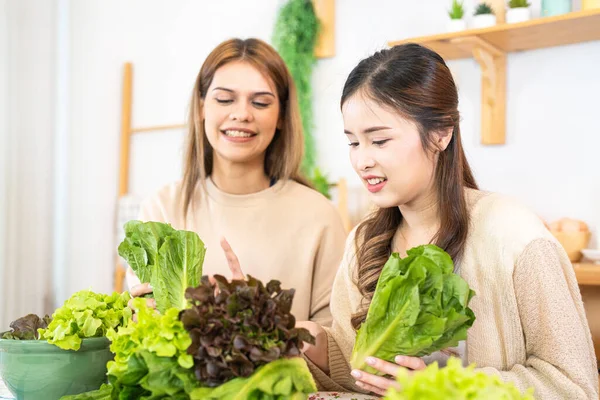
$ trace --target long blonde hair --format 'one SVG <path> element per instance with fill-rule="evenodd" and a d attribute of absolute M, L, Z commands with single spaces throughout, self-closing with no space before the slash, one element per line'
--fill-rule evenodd
<path fill-rule="evenodd" d="M 274 138 L 266 149 L 265 164 L 265 173 L 269 178 L 277 180 L 291 179 L 305 185 L 310 186 L 302 175 L 300 169 L 304 146 L 302 125 L 295 86 L 291 75 L 284 62 L 275 49 L 262 40 L 251 38 L 246 40 L 232 39 L 222 42 L 208 55 L 197 76 L 191 99 L 188 121 L 188 135 L 183 170 L 183 183 L 182 187 L 183 211 L 186 215 L 195 193 L 198 183 L 204 185 L 205 179 L 212 173 L 213 161 L 213 149 L 207 139 L 201 114 L 204 101 L 217 69 L 228 63 L 238 61 L 249 63 L 274 83 L 280 103 L 280 113 L 281 129 L 277 129 Z"/>

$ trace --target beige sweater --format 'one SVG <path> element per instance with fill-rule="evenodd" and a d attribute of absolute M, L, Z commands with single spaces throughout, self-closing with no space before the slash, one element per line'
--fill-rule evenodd
<path fill-rule="evenodd" d="M 296 289 L 292 310 L 297 320 L 311 320 L 329 326 L 331 322 L 329 303 L 332 283 L 343 254 L 346 235 L 339 215 L 332 203 L 319 193 L 293 181 L 281 181 L 261 192 L 247 195 L 231 195 L 220 191 L 209 178 L 206 183 L 207 196 L 200 187 L 193 208 L 184 220 L 179 183 L 168 185 L 142 204 L 141 219 L 145 221 L 169 222 L 175 228 L 197 232 L 207 248 L 203 269 L 203 275 L 221 274 L 228 278 L 231 274 L 219 243 L 222 236 L 226 237 L 237 256 L 244 272 L 266 282 L 271 279 L 282 281 L 282 287 Z"/>
<path fill-rule="evenodd" d="M 477 320 L 468 332 L 467 345 L 467 360 L 488 373 L 500 375 L 504 380 L 513 382 L 521 390 L 534 386 L 536 399 L 598 399 L 598 373 L 592 342 L 579 290 L 572 266 L 563 250 L 536 215 L 515 202 L 499 195 L 468 191 L 468 199 L 471 216 L 471 227 L 459 273 L 477 293 L 470 303 Z M 348 239 L 344 259 L 334 282 L 331 307 L 334 319 L 332 328 L 326 330 L 328 335 L 330 376 L 308 361 L 321 390 L 361 392 L 350 375 L 349 361 L 355 339 L 355 332 L 350 323 L 350 316 L 357 310 L 361 297 L 356 285 L 356 273 L 354 233 Z"/>

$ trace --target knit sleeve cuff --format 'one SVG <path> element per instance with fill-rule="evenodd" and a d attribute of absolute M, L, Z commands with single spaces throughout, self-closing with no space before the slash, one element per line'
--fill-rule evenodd
<path fill-rule="evenodd" d="M 354 384 L 355 381 L 350 374 L 350 366 L 335 339 L 328 328 L 325 328 L 328 344 L 329 375 L 313 363 L 306 356 L 305 359 L 320 391 L 356 392 L 366 393 Z"/>

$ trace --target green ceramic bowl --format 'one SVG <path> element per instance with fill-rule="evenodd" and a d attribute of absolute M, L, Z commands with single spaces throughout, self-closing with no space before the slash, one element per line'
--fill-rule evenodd
<path fill-rule="evenodd" d="M 114 357 L 109 349 L 110 341 L 105 337 L 87 338 L 82 340 L 81 348 L 77 351 L 63 350 L 45 341 L 10 340 L 0 339 L 0 376 L 9 390 L 15 395 L 17 400 L 54 400 L 69 394 L 77 394 L 98 389 L 106 380 L 106 363 Z"/>

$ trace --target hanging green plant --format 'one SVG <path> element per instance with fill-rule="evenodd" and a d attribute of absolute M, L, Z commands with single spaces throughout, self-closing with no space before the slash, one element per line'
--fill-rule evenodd
<path fill-rule="evenodd" d="M 285 62 L 293 78 L 296 85 L 305 140 L 304 158 L 302 164 L 302 169 L 304 173 L 313 183 L 318 190 L 329 197 L 329 184 L 324 182 L 324 177 L 316 168 L 316 147 L 313 135 L 312 90 L 312 71 L 316 60 L 314 55 L 319 29 L 319 21 L 317 17 L 311 0 L 290 0 L 280 8 L 272 39 L 273 44 Z"/>

